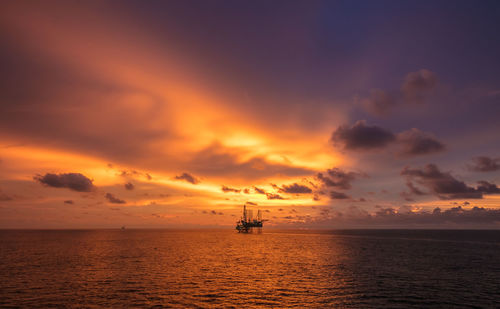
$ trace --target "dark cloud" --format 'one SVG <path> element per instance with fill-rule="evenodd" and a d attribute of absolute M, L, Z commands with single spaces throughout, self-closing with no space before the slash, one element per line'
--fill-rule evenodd
<path fill-rule="evenodd" d="M 198 184 L 200 182 L 199 179 L 198 179 L 192 175 L 188 173 L 184 172 L 182 175 L 176 176 L 175 177 L 176 180 L 184 180 L 192 184 Z"/>
<path fill-rule="evenodd" d="M 57 174 L 47 173 L 44 175 L 35 175 L 34 180 L 39 182 L 47 186 L 58 188 L 68 188 L 68 189 L 80 192 L 92 192 L 95 188 L 91 180 L 82 174 L 78 173 L 67 173 Z"/>
<path fill-rule="evenodd" d="M 400 146 L 399 155 L 405 157 L 435 153 L 445 150 L 445 145 L 434 137 L 431 133 L 424 132 L 415 128 L 396 134 L 386 129 L 376 126 L 368 126 L 364 120 L 360 120 L 350 127 L 346 125 L 338 127 L 331 137 L 331 141 L 336 145 L 340 145 L 347 150 L 355 150 L 360 151 L 387 147 L 396 141 Z"/>
<path fill-rule="evenodd" d="M 435 164 L 428 164 L 422 169 L 412 169 L 407 167 L 400 173 L 408 177 L 407 181 L 411 183 L 415 180 L 420 184 L 427 188 L 441 199 L 479 198 L 482 198 L 482 193 L 477 191 L 475 188 L 468 186 L 462 181 L 457 180 L 449 173 L 441 172 Z"/>
<path fill-rule="evenodd" d="M 445 145 L 434 137 L 432 134 L 423 132 L 415 128 L 399 133 L 397 137 L 398 142 L 402 145 L 402 149 L 400 150 L 399 154 L 403 156 L 410 156 L 421 155 L 439 152 L 445 150 Z"/>
<path fill-rule="evenodd" d="M 244 204 L 248 205 L 257 206 L 257 203 L 252 202 L 248 201 Z"/>
<path fill-rule="evenodd" d="M 66 200 L 65 199 L 64 204 L 74 204 L 74 201 L 72 200 Z"/>
<path fill-rule="evenodd" d="M 347 150 L 367 150 L 385 147 L 396 140 L 396 135 L 389 131 L 380 127 L 367 125 L 364 120 L 360 120 L 351 126 L 347 125 L 339 126 L 333 133 L 330 140 L 336 145 L 340 145 Z"/>
<path fill-rule="evenodd" d="M 225 186 L 222 186 L 221 189 L 224 193 L 230 192 L 239 193 L 241 192 L 241 189 L 238 189 Z"/>
<path fill-rule="evenodd" d="M 120 176 L 124 177 L 128 177 L 137 175 L 141 175 L 140 174 L 138 171 L 134 170 L 123 170 L 120 172 Z"/>
<path fill-rule="evenodd" d="M 430 71 L 425 69 L 418 70 L 420 71 L 412 72 L 407 74 L 401 87 L 401 91 L 404 98 L 406 102 L 413 103 L 423 103 L 427 96 L 428 96 L 434 92 L 436 88 L 438 83 L 438 79 L 434 73 Z"/>
<path fill-rule="evenodd" d="M 244 188 L 246 189 L 243 189 L 243 193 L 248 194 L 250 194 L 250 190 L 248 188 Z"/>
<path fill-rule="evenodd" d="M 498 158 L 492 158 L 484 156 L 481 156 L 473 158 L 473 163 L 468 165 L 468 168 L 473 171 L 482 172 L 489 172 L 496 171 L 500 170 L 500 157 Z"/>
<path fill-rule="evenodd" d="M 425 195 L 426 193 L 422 191 L 418 188 L 410 181 L 408 180 L 406 183 L 406 185 L 409 189 L 411 194 L 418 195 Z"/>
<path fill-rule="evenodd" d="M 263 195 L 267 194 L 265 190 L 257 187 L 254 187 L 255 193 L 261 194 L 265 194 Z"/>
<path fill-rule="evenodd" d="M 346 194 L 341 192 L 331 191 L 330 194 L 330 198 L 333 199 L 348 199 L 351 197 L 347 195 Z"/>
<path fill-rule="evenodd" d="M 110 203 L 117 204 L 124 204 L 127 202 L 123 200 L 116 197 L 112 194 L 110 193 L 106 193 L 105 197 Z"/>
<path fill-rule="evenodd" d="M 135 178 L 139 177 L 141 178 L 145 178 L 148 180 L 152 180 L 152 176 L 150 174 L 142 172 L 135 170 L 127 170 L 125 169 L 120 171 L 119 175 L 126 178 Z"/>
<path fill-rule="evenodd" d="M 414 187 L 413 193 L 418 193 L 423 194 L 423 192 L 414 186 L 414 181 L 415 182 L 425 187 L 441 199 L 464 199 L 466 198 L 479 199 L 483 198 L 483 194 L 495 194 L 500 193 L 500 189 L 494 184 L 484 181 L 479 181 L 477 188 L 469 186 L 462 181 L 456 179 L 449 172 L 441 172 L 435 164 L 428 164 L 422 169 L 413 169 L 406 167 L 400 174 L 407 176 L 407 185 L 410 189 Z"/>
<path fill-rule="evenodd" d="M 478 183 L 477 190 L 485 194 L 498 194 L 500 193 L 500 189 L 496 184 L 490 183 L 486 181 L 478 181 Z"/>
<path fill-rule="evenodd" d="M 278 200 L 283 200 L 286 198 L 284 198 L 278 194 L 268 193 L 266 193 L 267 199 L 269 200 L 280 199 Z"/>
<path fill-rule="evenodd" d="M 312 189 L 304 185 L 298 184 L 299 183 L 294 183 L 290 185 L 282 185 L 282 187 L 277 187 L 278 191 L 278 192 L 282 193 L 299 194 L 305 194 L 312 193 Z"/>
<path fill-rule="evenodd" d="M 324 186 L 329 187 L 336 187 L 342 189 L 351 189 L 351 182 L 361 175 L 358 173 L 350 172 L 346 172 L 338 168 L 333 168 L 328 170 L 324 173 L 318 173 L 316 177 Z"/>
<path fill-rule="evenodd" d="M 133 190 L 135 187 L 133 183 L 129 182 L 127 183 L 125 183 L 124 186 L 126 190 Z"/>
<path fill-rule="evenodd" d="M 372 89 L 369 98 L 364 101 L 364 105 L 367 110 L 373 114 L 382 116 L 387 114 L 391 108 L 393 108 L 397 103 L 396 98 L 392 95 L 380 89 Z"/>

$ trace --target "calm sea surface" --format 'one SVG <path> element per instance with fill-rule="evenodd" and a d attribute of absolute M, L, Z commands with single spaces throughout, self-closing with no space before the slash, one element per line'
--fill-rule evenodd
<path fill-rule="evenodd" d="M 306 232 L 302 231 L 276 231 L 266 230 L 261 234 L 239 234 L 231 230 L 201 230 L 185 231 L 163 230 L 94 230 L 68 231 L 0 231 L 0 307 L 177 307 L 182 308 L 205 307 L 298 307 L 401 308 L 454 307 L 491 308 L 500 307 L 500 231 L 470 231 L 374 230 Z"/>

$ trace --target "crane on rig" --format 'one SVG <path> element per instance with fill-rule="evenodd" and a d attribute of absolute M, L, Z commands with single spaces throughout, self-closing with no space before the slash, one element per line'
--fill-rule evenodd
<path fill-rule="evenodd" d="M 261 210 L 258 210 L 256 219 L 253 218 L 253 210 L 247 210 L 246 207 L 246 203 L 243 208 L 243 214 L 239 221 L 237 221 L 236 229 L 240 233 L 247 233 L 253 230 L 253 228 L 257 228 L 260 230 L 263 226 L 263 222 L 268 220 L 263 220 L 262 218 L 262 214 Z"/>

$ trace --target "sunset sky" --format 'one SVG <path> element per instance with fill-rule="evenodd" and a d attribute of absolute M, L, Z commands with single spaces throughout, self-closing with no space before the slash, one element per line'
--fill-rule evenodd
<path fill-rule="evenodd" d="M 266 226 L 284 228 L 407 227 L 500 228 L 500 120 L 500 1 L 53 1 L 2 1 L 0 5 L 0 228 L 228 227 L 233 229 L 244 204 L 263 211 Z"/>

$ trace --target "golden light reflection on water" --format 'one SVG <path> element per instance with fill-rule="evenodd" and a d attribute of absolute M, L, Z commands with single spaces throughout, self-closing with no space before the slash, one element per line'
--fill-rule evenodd
<path fill-rule="evenodd" d="M 139 307 L 162 306 L 179 308 L 200 307 L 330 308 L 335 307 L 425 307 L 429 304 L 446 304 L 453 307 L 471 304 L 488 307 L 495 303 L 495 286 L 499 263 L 488 257 L 498 252 L 498 231 L 387 231 L 296 231 L 266 230 L 261 234 L 242 234 L 226 230 L 125 230 L 38 231 L 5 231 L 0 234 L 0 259 L 0 304 L 8 306 L 38 307 L 55 306 Z M 479 299 L 467 292 L 472 284 L 484 296 Z M 436 293 L 436 287 L 450 286 L 450 293 Z M 457 271 L 456 267 L 460 267 L 461 281 L 456 283 Z"/>

